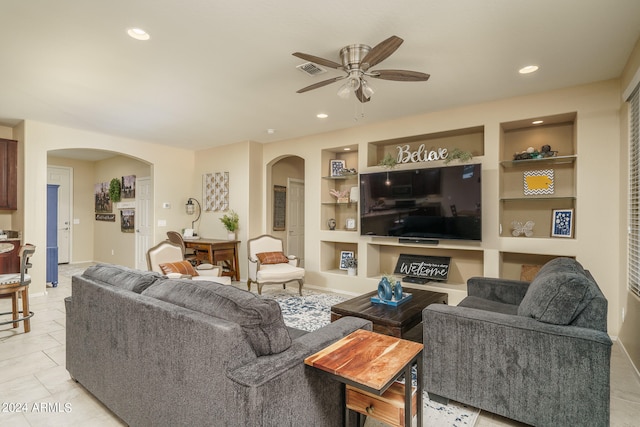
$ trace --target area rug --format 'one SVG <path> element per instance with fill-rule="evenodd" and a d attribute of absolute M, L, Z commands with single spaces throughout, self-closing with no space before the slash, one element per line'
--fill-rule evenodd
<path fill-rule="evenodd" d="M 301 297 L 295 290 L 288 291 L 280 289 L 264 289 L 262 297 L 275 299 L 280 305 L 285 323 L 288 326 L 308 331 L 312 331 L 330 323 L 330 307 L 349 298 L 336 294 L 327 294 L 304 290 Z M 475 408 L 456 402 L 450 401 L 448 405 L 443 405 L 429 400 L 428 394 L 423 392 L 423 426 L 450 427 L 474 426 L 478 418 L 479 410 Z M 382 427 L 387 425 L 372 419 L 367 419 L 364 427 Z"/>

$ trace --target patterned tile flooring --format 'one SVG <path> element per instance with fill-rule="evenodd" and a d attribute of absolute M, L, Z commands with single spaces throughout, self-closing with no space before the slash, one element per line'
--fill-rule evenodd
<path fill-rule="evenodd" d="M 71 293 L 70 276 L 84 270 L 88 264 L 61 265 L 59 287 L 47 289 L 47 295 L 31 297 L 31 308 L 36 314 L 32 320 L 32 332 L 24 335 L 22 325 L 15 330 L 8 325 L 0 325 L 0 406 L 0 425 L 16 427 L 67 426 L 121 426 L 126 425 L 85 390 L 70 379 L 65 367 L 65 321 L 64 298 Z M 640 417 L 640 380 L 619 345 L 614 343 L 612 355 L 611 386 L 611 427 L 634 427 Z M 482 411 L 475 427 L 521 426 L 522 424 Z M 8 311 L 10 302 L 6 300 L 0 300 L 0 311 Z M 233 284 L 245 288 L 242 282 Z"/>

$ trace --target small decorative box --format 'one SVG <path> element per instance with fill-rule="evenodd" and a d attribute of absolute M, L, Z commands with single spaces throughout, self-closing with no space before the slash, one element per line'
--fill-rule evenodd
<path fill-rule="evenodd" d="M 381 304 L 392 306 L 398 306 L 408 301 L 412 298 L 412 294 L 408 293 L 403 293 L 402 299 L 398 300 L 383 300 L 375 296 L 371 296 L 371 301 L 372 303 Z"/>

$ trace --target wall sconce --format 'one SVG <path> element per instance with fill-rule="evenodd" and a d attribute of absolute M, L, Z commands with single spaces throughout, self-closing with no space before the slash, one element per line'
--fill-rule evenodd
<path fill-rule="evenodd" d="M 192 223 L 192 229 L 194 228 L 194 224 L 200 219 L 201 213 L 201 206 L 197 199 L 193 198 L 188 198 L 188 200 L 185 206 L 186 212 L 189 215 L 193 215 L 195 212 L 195 207 L 194 202 L 197 204 L 198 208 L 198 214 L 196 218 Z"/>

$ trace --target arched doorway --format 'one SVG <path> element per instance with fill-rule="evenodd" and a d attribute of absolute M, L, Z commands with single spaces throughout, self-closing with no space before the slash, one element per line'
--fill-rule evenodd
<path fill-rule="evenodd" d="M 268 227 L 269 233 L 283 240 L 287 254 L 296 255 L 300 260 L 300 265 L 304 267 L 304 257 L 305 203 L 304 181 L 305 169 L 305 162 L 303 158 L 296 156 L 284 156 L 270 163 L 270 184 L 270 191 L 268 215 Z"/>

